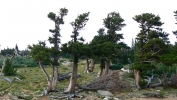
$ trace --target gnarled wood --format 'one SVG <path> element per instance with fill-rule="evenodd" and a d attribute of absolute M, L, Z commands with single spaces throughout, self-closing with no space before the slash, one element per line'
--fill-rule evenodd
<path fill-rule="evenodd" d="M 110 60 L 106 59 L 108 60 L 105 60 L 105 71 L 104 76 L 107 76 L 109 72 L 110 64 Z"/>
<path fill-rule="evenodd" d="M 65 92 L 68 93 L 74 93 L 75 92 L 75 88 L 77 81 L 77 75 L 78 65 L 77 61 L 78 63 L 78 59 L 76 55 L 74 55 L 74 59 L 72 73 L 70 78 L 70 82 L 68 88 Z"/>
<path fill-rule="evenodd" d="M 140 89 L 142 88 L 140 86 L 139 83 L 141 79 L 140 75 L 138 74 L 140 74 L 139 71 L 139 70 L 134 69 L 134 74 L 135 80 L 135 84 L 139 90 Z"/>
<path fill-rule="evenodd" d="M 65 79 L 69 79 L 71 77 L 72 73 L 70 72 L 67 73 L 59 76 L 58 77 L 58 81 L 64 80 Z M 77 75 L 77 78 L 81 76 L 82 75 Z"/>
<path fill-rule="evenodd" d="M 78 84 L 76 84 L 77 87 L 81 89 L 92 91 L 96 91 L 97 90 L 103 89 L 104 88 L 100 88 L 98 87 L 92 88 L 84 86 L 82 86 Z"/>
<path fill-rule="evenodd" d="M 12 61 L 15 56 L 15 50 L 10 60 L 10 66 L 12 63 Z"/>
<path fill-rule="evenodd" d="M 89 73 L 90 73 L 89 68 L 89 58 L 87 56 L 86 61 L 86 71 L 84 72 Z"/>
<path fill-rule="evenodd" d="M 91 59 L 91 61 L 89 65 L 89 71 L 92 72 L 93 72 L 94 68 L 94 66 L 95 64 L 93 59 Z"/>
<path fill-rule="evenodd" d="M 40 60 L 39 65 L 43 72 L 46 77 L 48 83 L 49 85 L 50 80 L 49 76 L 43 66 Z"/>

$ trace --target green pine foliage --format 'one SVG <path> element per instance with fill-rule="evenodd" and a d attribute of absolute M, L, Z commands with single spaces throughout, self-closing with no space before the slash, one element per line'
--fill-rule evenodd
<path fill-rule="evenodd" d="M 2 58 L 0 61 L 0 68 L 2 68 L 3 60 Z"/>
<path fill-rule="evenodd" d="M 161 18 L 157 15 L 157 16 L 151 13 L 144 13 L 140 15 L 136 15 L 133 19 L 138 23 L 139 23 L 139 28 L 141 28 L 140 32 L 137 34 L 135 46 L 136 46 L 135 51 L 135 61 L 133 67 L 133 69 L 137 69 L 141 71 L 143 74 L 147 73 L 153 69 L 154 69 L 154 64 L 153 66 L 152 62 L 162 62 L 161 56 L 166 53 L 168 48 L 167 49 L 169 42 L 168 33 L 164 32 L 163 33 L 161 26 L 165 23 L 161 22 Z"/>
<path fill-rule="evenodd" d="M 172 74 L 177 74 L 177 65 L 175 64 L 171 66 L 166 66 L 165 64 L 161 63 L 156 63 L 154 64 L 155 68 L 154 73 L 158 75 L 167 74 L 167 77 L 171 77 Z"/>
<path fill-rule="evenodd" d="M 124 67 L 123 66 L 122 64 L 114 64 L 112 65 L 111 65 L 109 69 L 114 70 L 119 70 Z"/>
<path fill-rule="evenodd" d="M 4 75 L 9 76 L 16 75 L 17 70 L 13 68 L 15 67 L 14 66 L 10 64 L 10 59 L 8 57 L 5 61 L 4 71 L 3 69 L 3 71 Z"/>
<path fill-rule="evenodd" d="M 13 55 L 14 51 L 14 48 L 9 48 L 5 49 L 4 47 L 3 51 L 2 49 L 0 54 L 4 56 L 6 56 Z"/>

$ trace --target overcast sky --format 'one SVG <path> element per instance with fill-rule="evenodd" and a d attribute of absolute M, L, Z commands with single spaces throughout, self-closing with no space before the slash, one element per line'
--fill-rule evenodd
<path fill-rule="evenodd" d="M 14 48 L 17 43 L 20 50 L 24 50 L 29 45 L 38 43 L 38 40 L 47 40 L 51 34 L 48 30 L 54 28 L 54 23 L 46 17 L 49 12 L 58 13 L 59 9 L 64 7 L 69 10 L 68 15 L 64 18 L 65 24 L 61 26 L 61 36 L 62 34 L 61 42 L 64 43 L 70 40 L 70 36 L 72 33 L 72 28 L 69 23 L 73 21 L 78 15 L 89 11 L 90 13 L 89 20 L 86 25 L 84 29 L 80 31 L 80 35 L 84 37 L 87 42 L 91 41 L 96 34 L 97 36 L 97 30 L 103 27 L 103 19 L 106 18 L 107 14 L 114 11 L 119 12 L 121 16 L 125 21 L 127 25 L 123 28 L 121 32 L 118 33 L 124 33 L 124 42 L 130 46 L 131 46 L 131 42 L 132 38 L 135 38 L 137 34 L 140 30 L 137 23 L 131 18 L 137 15 L 144 13 L 152 13 L 161 17 L 161 21 L 165 23 L 162 27 L 167 32 L 171 35 L 169 37 L 172 44 L 176 39 L 172 32 L 172 31 L 177 30 L 177 25 L 173 24 L 176 22 L 173 11 L 177 10 L 177 5 L 177 0 L 0 0 L 0 41 L 1 49 L 9 47 L 10 48 Z"/>

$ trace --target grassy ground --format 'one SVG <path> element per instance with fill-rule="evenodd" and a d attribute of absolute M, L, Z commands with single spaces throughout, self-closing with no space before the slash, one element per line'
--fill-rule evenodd
<path fill-rule="evenodd" d="M 44 89 L 47 85 L 47 82 L 45 76 L 41 70 L 40 67 L 23 67 L 21 68 L 17 68 L 17 77 L 19 77 L 22 81 L 15 80 L 12 84 L 11 84 L 4 80 L 0 78 L 0 95 L 2 95 L 10 92 L 11 93 L 15 95 L 24 95 L 24 94 L 29 96 L 28 98 L 30 99 L 35 96 L 38 95 L 42 95 Z M 85 63 L 81 63 L 84 61 L 81 62 L 79 63 L 78 75 L 79 74 L 81 74 L 81 77 L 76 81 L 80 84 L 85 84 L 92 81 L 96 76 L 99 69 L 99 67 L 95 67 L 94 73 L 90 74 L 84 73 L 86 65 Z M 60 91 L 63 91 L 63 88 L 67 88 L 68 84 L 69 84 L 69 80 L 64 80 L 59 82 L 56 88 Z M 64 74 L 65 73 L 73 71 L 71 67 L 61 66 L 60 65 L 59 69 L 60 74 Z M 49 75 L 51 75 L 52 69 L 51 67 L 47 67 L 45 68 Z M 3 77 L 7 77 L 11 79 L 14 79 L 15 76 L 5 76 Z M 6 89 L 7 88 L 9 89 Z"/>
<path fill-rule="evenodd" d="M 41 98 L 44 89 L 47 85 L 47 84 L 45 76 L 41 70 L 40 67 L 23 67 L 17 69 L 18 75 L 17 75 L 22 81 L 15 80 L 12 84 L 11 84 L 4 80 L 0 78 L 0 97 L 4 95 L 4 94 L 11 93 L 17 96 L 25 96 L 26 98 L 26 100 L 39 100 L 39 98 Z M 155 98 L 145 98 L 141 95 L 144 93 L 151 93 L 156 92 L 160 89 L 150 89 L 138 90 L 135 88 L 130 88 L 114 93 L 114 97 L 120 98 L 118 99 L 121 100 L 159 100 Z M 99 70 L 99 68 L 97 64 L 94 70 L 94 72 L 89 74 L 84 72 L 85 70 L 86 64 L 81 61 L 79 63 L 78 70 L 78 74 L 81 74 L 81 77 L 77 79 L 77 83 L 80 84 L 86 84 L 94 80 L 96 77 Z M 76 100 L 101 100 L 105 97 L 99 95 L 96 91 L 84 91 L 80 93 L 85 97 L 81 99 L 73 99 Z M 166 88 L 168 89 L 163 89 L 158 92 L 166 97 L 165 99 L 161 99 L 164 100 L 173 100 L 177 99 L 177 89 Z M 67 88 L 68 84 L 69 84 L 69 80 L 64 80 L 60 82 L 59 82 L 56 88 L 60 91 L 60 93 L 54 94 L 51 95 L 58 96 L 62 95 L 63 94 L 59 94 L 63 91 L 63 88 Z M 61 66 L 60 65 L 59 69 L 60 74 L 62 74 L 73 71 L 71 67 Z M 130 82 L 129 80 L 133 81 L 131 80 L 133 79 L 127 78 L 130 76 L 127 74 L 125 74 L 122 79 L 125 81 Z M 46 67 L 45 69 L 49 74 L 50 76 L 52 68 L 51 67 Z M 14 77 L 15 76 L 8 77 L 10 76 L 4 76 L 13 79 Z"/>

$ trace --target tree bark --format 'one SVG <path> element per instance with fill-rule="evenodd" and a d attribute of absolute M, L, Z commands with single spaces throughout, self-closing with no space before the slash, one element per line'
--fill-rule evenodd
<path fill-rule="evenodd" d="M 89 69 L 89 61 L 87 56 L 86 61 L 86 71 L 84 72 L 89 73 L 90 72 Z"/>
<path fill-rule="evenodd" d="M 58 82 L 58 78 L 59 74 L 58 70 L 58 66 L 54 65 L 53 66 L 53 71 L 51 81 L 51 85 L 50 89 L 51 91 L 55 91 L 55 88 Z"/>
<path fill-rule="evenodd" d="M 98 77 L 102 76 L 103 72 L 103 68 L 101 67 L 100 67 L 100 71 L 98 72 L 98 76 L 96 77 Z"/>
<path fill-rule="evenodd" d="M 139 84 L 141 79 L 140 75 L 139 70 L 134 69 L 134 73 L 135 81 L 135 85 L 136 85 L 138 89 L 142 89 L 141 88 Z"/>
<path fill-rule="evenodd" d="M 50 92 L 55 91 L 55 88 L 57 84 L 58 80 L 58 67 L 57 66 L 53 68 L 53 72 L 54 71 L 51 79 L 50 80 L 49 76 L 43 66 L 41 62 L 39 60 L 39 64 L 43 72 L 46 77 L 48 85 L 46 89 L 44 90 L 46 91 L 45 95 L 49 93 Z"/>
<path fill-rule="evenodd" d="M 3 75 L 3 71 L 5 66 L 5 58 L 2 65 L 1 74 L 2 75 Z"/>
<path fill-rule="evenodd" d="M 40 68 L 41 68 L 43 72 L 46 77 L 48 83 L 49 85 L 50 80 L 49 76 L 43 66 L 40 60 L 39 62 Z"/>
<path fill-rule="evenodd" d="M 74 59 L 73 66 L 72 74 L 70 80 L 70 82 L 68 88 L 65 92 L 70 93 L 74 93 L 75 91 L 75 89 L 77 81 L 77 74 L 78 64 L 77 66 L 78 62 L 78 59 L 76 55 L 74 55 Z"/>
<path fill-rule="evenodd" d="M 110 60 L 106 60 L 105 63 L 105 71 L 104 76 L 107 76 L 109 72 L 110 62 Z"/>
<path fill-rule="evenodd" d="M 98 76 L 96 77 L 98 77 L 102 76 L 104 67 L 105 67 L 105 63 L 103 59 L 101 59 L 100 64 L 100 71 L 98 72 Z"/>
<path fill-rule="evenodd" d="M 94 61 L 95 60 L 91 59 L 91 63 L 89 65 L 89 71 L 92 72 L 93 72 L 94 68 L 94 64 L 95 66 Z"/>

